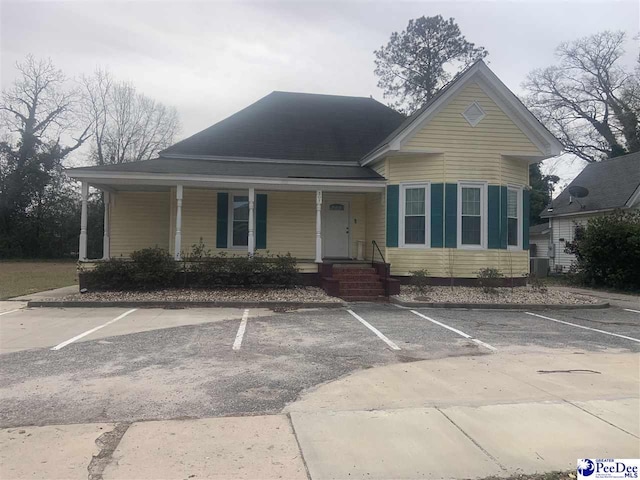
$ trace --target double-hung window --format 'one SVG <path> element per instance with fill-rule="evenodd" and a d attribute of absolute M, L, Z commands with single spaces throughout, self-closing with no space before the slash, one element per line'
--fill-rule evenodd
<path fill-rule="evenodd" d="M 458 187 L 458 244 L 460 248 L 485 248 L 486 244 L 486 212 L 486 185 L 482 184 L 468 183 L 460 183 Z"/>
<path fill-rule="evenodd" d="M 428 246 L 427 240 L 428 238 L 427 234 L 429 221 L 428 214 L 429 184 L 402 184 L 401 189 L 400 216 L 401 246 L 408 247 L 424 247 Z"/>
<path fill-rule="evenodd" d="M 508 247 L 518 247 L 520 244 L 520 230 L 521 212 L 520 214 L 521 206 L 521 189 L 510 187 L 507 190 L 507 243 Z"/>
<path fill-rule="evenodd" d="M 230 203 L 230 215 L 232 228 L 230 230 L 231 241 L 230 244 L 233 247 L 248 247 L 249 216 L 249 198 L 247 195 L 237 194 L 231 194 L 232 200 Z"/>

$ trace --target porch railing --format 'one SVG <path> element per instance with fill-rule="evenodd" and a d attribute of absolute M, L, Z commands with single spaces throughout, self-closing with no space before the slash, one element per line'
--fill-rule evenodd
<path fill-rule="evenodd" d="M 378 243 L 374 240 L 372 240 L 372 267 L 375 262 L 375 257 L 376 249 L 382 261 L 382 263 L 386 263 L 384 256 L 379 248 Z"/>

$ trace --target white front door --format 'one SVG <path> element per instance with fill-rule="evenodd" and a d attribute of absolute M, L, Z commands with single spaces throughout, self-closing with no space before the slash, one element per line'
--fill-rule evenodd
<path fill-rule="evenodd" d="M 349 252 L 350 224 L 349 201 L 334 201 L 329 197 L 325 203 L 324 214 L 324 221 L 322 227 L 322 233 L 325 258 L 349 258 Z"/>

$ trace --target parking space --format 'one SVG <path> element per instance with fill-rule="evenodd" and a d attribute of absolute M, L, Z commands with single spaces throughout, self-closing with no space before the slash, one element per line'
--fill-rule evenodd
<path fill-rule="evenodd" d="M 499 355 L 532 347 L 581 351 L 640 352 L 640 318 L 640 314 L 619 309 L 537 312 L 548 319 L 517 311 L 407 309 L 389 305 L 358 303 L 346 308 L 300 310 L 282 314 L 260 309 L 195 309 L 173 310 L 149 309 L 26 309 L 0 316 L 0 350 L 4 353 L 0 370 L 0 425 L 15 425 L 157 419 L 279 412 L 286 404 L 296 399 L 301 391 L 361 369 L 390 364 L 451 357 Z"/>
<path fill-rule="evenodd" d="M 231 308 L 208 309 L 204 308 L 176 310 L 152 309 L 102 308 L 89 309 L 85 308 L 29 308 L 7 310 L 0 318 L 0 353 L 6 353 L 37 348 L 63 348 L 75 342 L 97 340 L 104 338 L 160 329 L 216 322 L 242 318 L 243 309 Z M 253 309 L 251 315 L 255 317 L 274 314 L 269 309 Z"/>
<path fill-rule="evenodd" d="M 507 349 L 529 347 L 560 348 L 572 348 L 596 351 L 610 348 L 640 351 L 640 315 L 620 309 L 612 308 L 600 310 L 547 310 L 539 312 L 487 310 L 418 309 L 443 322 L 482 340 L 500 349 Z"/>

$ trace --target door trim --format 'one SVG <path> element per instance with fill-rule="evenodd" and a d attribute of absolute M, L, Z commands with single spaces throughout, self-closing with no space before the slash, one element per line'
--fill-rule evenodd
<path fill-rule="evenodd" d="M 328 195 L 326 193 L 323 199 L 322 212 L 322 258 L 334 259 L 351 259 L 352 240 L 352 227 L 351 204 L 350 199 L 345 199 L 344 197 Z M 346 205 L 347 213 L 347 225 L 349 230 L 347 237 L 347 253 L 345 257 L 326 257 L 325 253 L 326 249 L 326 244 L 325 239 L 327 220 L 327 214 L 328 208 L 331 203 L 342 203 Z"/>

